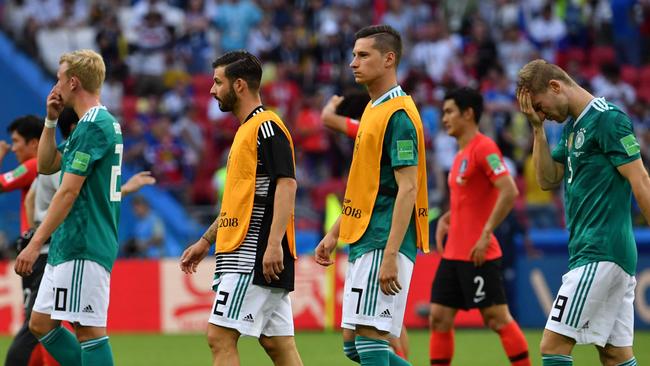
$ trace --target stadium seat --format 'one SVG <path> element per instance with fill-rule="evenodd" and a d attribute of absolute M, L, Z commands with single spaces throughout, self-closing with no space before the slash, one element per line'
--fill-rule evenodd
<path fill-rule="evenodd" d="M 600 70 L 598 65 L 596 64 L 590 64 L 582 67 L 581 71 L 583 76 L 584 77 L 589 80 L 590 80 L 594 77 L 599 74 Z"/>
<path fill-rule="evenodd" d="M 572 48 L 556 52 L 556 61 L 557 65 L 565 69 L 569 61 L 575 61 L 582 65 L 585 63 L 586 56 L 584 50 L 580 48 Z"/>
<path fill-rule="evenodd" d="M 122 111 L 123 121 L 129 122 L 136 119 L 137 111 L 137 97 L 133 95 L 125 95 L 122 100 Z"/>
<path fill-rule="evenodd" d="M 637 97 L 638 99 L 650 104 L 650 86 L 649 84 L 645 84 L 637 89 L 636 91 Z"/>
<path fill-rule="evenodd" d="M 650 65 L 646 65 L 639 70 L 638 82 L 640 86 L 645 87 L 646 87 L 650 86 Z"/>
<path fill-rule="evenodd" d="M 193 102 L 196 109 L 196 114 L 197 122 L 202 125 L 208 124 L 208 119 L 207 114 L 208 106 L 212 97 L 206 93 L 197 93 L 193 98 Z"/>
<path fill-rule="evenodd" d="M 213 80 L 211 75 L 203 74 L 197 74 L 192 76 L 192 87 L 195 95 L 199 96 L 204 95 L 208 95 L 209 92 L 213 84 Z"/>
<path fill-rule="evenodd" d="M 597 65 L 603 65 L 603 64 L 616 62 L 616 53 L 613 47 L 607 46 L 597 46 L 592 48 L 590 55 L 590 61 Z"/>
<path fill-rule="evenodd" d="M 628 65 L 625 65 L 621 66 L 621 79 L 627 83 L 633 86 L 636 86 L 639 82 L 639 69 L 633 66 Z"/>

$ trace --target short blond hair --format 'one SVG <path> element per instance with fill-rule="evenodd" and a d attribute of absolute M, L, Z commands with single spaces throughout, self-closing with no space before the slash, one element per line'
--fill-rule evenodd
<path fill-rule="evenodd" d="M 562 69 L 558 66 L 541 59 L 537 59 L 530 62 L 523 67 L 518 73 L 517 90 L 525 89 L 532 93 L 536 94 L 545 92 L 551 80 L 559 80 L 571 86 L 575 86 L 577 85 L 573 79 Z"/>
<path fill-rule="evenodd" d="M 93 50 L 86 49 L 82 49 L 63 54 L 60 58 L 59 65 L 66 63 L 68 67 L 66 71 L 66 76 L 78 78 L 84 90 L 98 95 L 105 78 L 106 68 L 102 56 Z"/>

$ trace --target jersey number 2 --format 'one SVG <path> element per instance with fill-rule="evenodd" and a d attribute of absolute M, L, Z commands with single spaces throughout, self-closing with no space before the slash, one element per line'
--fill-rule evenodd
<path fill-rule="evenodd" d="M 115 144 L 115 152 L 118 156 L 118 164 L 111 166 L 110 194 L 110 202 L 117 202 L 121 201 L 121 191 L 118 191 L 118 179 L 121 175 L 121 170 L 123 151 L 123 144 Z"/>

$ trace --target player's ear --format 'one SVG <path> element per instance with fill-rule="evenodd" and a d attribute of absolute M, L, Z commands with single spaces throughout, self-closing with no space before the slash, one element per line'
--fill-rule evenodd
<path fill-rule="evenodd" d="M 555 93 L 559 93 L 561 86 L 560 82 L 557 80 L 552 79 L 552 80 L 549 81 L 549 89 L 553 91 Z"/>
<path fill-rule="evenodd" d="M 396 56 L 395 52 L 390 51 L 385 54 L 385 65 L 388 69 L 389 68 L 395 65 L 396 57 Z"/>
<path fill-rule="evenodd" d="M 234 86 L 237 93 L 243 93 L 244 91 L 247 87 L 247 83 L 241 78 L 239 78 L 235 80 Z"/>

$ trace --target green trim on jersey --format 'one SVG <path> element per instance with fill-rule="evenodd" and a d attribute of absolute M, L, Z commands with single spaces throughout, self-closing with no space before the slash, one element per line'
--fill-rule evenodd
<path fill-rule="evenodd" d="M 399 110 L 392 115 L 386 128 L 383 145 L 383 149 L 380 167 L 380 185 L 398 189 L 394 174 L 394 169 L 407 166 L 418 166 L 418 147 L 417 133 L 412 121 L 404 110 Z M 392 219 L 395 197 L 378 194 L 368 226 L 361 238 L 355 243 L 350 246 L 349 261 L 353 262 L 367 252 L 377 249 L 384 249 L 386 245 L 392 224 Z M 412 216 L 399 251 L 414 262 L 417 254 L 417 236 L 414 216 Z M 406 95 L 398 85 L 375 102 L 375 106 L 393 98 Z"/>
<path fill-rule="evenodd" d="M 595 98 L 587 107 L 577 121 L 568 121 L 564 128 L 561 140 L 552 152 L 553 159 L 564 165 L 564 195 L 566 220 L 569 233 L 569 268 L 573 269 L 593 262 L 606 261 L 614 262 L 629 274 L 634 275 L 637 263 L 637 250 L 632 228 L 631 211 L 631 187 L 628 181 L 618 172 L 617 167 L 631 162 L 640 158 L 631 122 L 628 116 L 617 107 L 601 98 Z"/>
<path fill-rule="evenodd" d="M 92 108 L 81 118 L 72 134 L 65 143 L 61 163 L 61 180 L 64 174 L 73 174 L 86 177 L 79 194 L 66 218 L 53 234 L 48 257 L 48 263 L 54 266 L 68 261 L 85 259 L 98 263 L 110 272 L 117 256 L 118 248 L 118 226 L 121 195 L 120 191 L 121 183 L 122 137 L 120 126 L 112 115 L 102 106 Z"/>

